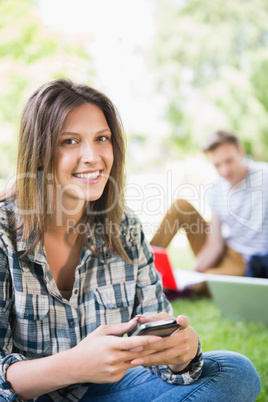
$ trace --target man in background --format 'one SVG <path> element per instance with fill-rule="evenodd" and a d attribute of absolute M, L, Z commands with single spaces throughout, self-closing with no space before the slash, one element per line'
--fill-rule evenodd
<path fill-rule="evenodd" d="M 180 228 L 187 228 L 186 233 L 192 249 L 197 258 L 193 269 L 200 272 L 227 275 L 245 275 L 247 263 L 252 255 L 264 255 L 268 253 L 268 163 L 248 161 L 244 158 L 244 150 L 235 134 L 225 131 L 216 131 L 208 137 L 202 149 L 207 154 L 210 161 L 218 171 L 218 177 L 208 192 L 208 202 L 210 206 L 212 219 L 210 224 L 206 223 L 201 215 L 187 200 L 177 199 L 169 208 L 151 242 L 152 246 L 167 247 L 172 239 Z M 196 227 L 201 228 L 197 232 Z"/>

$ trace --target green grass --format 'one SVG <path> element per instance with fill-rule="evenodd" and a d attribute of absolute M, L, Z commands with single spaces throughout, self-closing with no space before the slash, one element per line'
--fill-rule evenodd
<path fill-rule="evenodd" d="M 220 350 L 232 350 L 243 354 L 249 358 L 255 366 L 262 380 L 262 390 L 257 401 L 268 401 L 268 335 L 268 328 L 264 325 L 240 321 L 235 322 L 221 318 L 218 309 L 212 300 L 205 298 L 189 298 L 185 299 L 178 299 L 172 302 L 175 316 L 183 314 L 189 317 L 192 325 L 196 330 L 202 343 L 203 351 Z"/>
<path fill-rule="evenodd" d="M 221 318 L 219 311 L 213 300 L 207 298 L 189 297 L 191 298 L 177 299 L 172 302 L 175 316 L 183 314 L 189 317 L 191 324 L 196 330 L 202 343 L 203 351 L 220 350 L 229 350 L 241 353 L 249 358 L 255 366 L 261 378 L 262 384 L 262 389 L 257 401 L 268 401 L 268 327 L 262 324 L 257 324 L 252 322 L 238 321 L 233 321 Z M 188 248 L 176 250 L 170 248 L 169 252 L 174 265 L 182 268 L 189 269 L 193 262 L 193 257 L 191 252 Z"/>

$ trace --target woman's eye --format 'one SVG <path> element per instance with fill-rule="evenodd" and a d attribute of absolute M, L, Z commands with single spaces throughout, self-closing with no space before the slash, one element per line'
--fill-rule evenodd
<path fill-rule="evenodd" d="M 106 136 L 103 135 L 98 137 L 98 141 L 103 142 L 108 141 L 106 140 L 110 140 L 110 138 Z"/>
<path fill-rule="evenodd" d="M 97 139 L 97 141 L 103 142 L 107 141 L 111 141 L 111 137 L 106 135 L 100 135 Z"/>
<path fill-rule="evenodd" d="M 71 139 L 64 139 L 66 140 L 62 141 L 62 145 L 72 145 L 76 143 L 76 141 L 75 140 L 70 138 Z"/>

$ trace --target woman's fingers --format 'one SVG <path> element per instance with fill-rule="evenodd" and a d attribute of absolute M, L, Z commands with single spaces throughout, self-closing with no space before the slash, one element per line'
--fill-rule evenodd
<path fill-rule="evenodd" d="M 135 365 L 138 363 L 142 365 L 148 365 L 146 366 L 164 364 L 171 365 L 182 364 L 191 360 L 195 357 L 197 351 L 198 345 L 198 338 L 196 333 L 194 329 L 188 326 L 183 330 L 179 330 L 174 333 L 168 337 L 162 338 L 154 344 L 150 344 L 150 346 L 144 346 L 144 350 L 141 352 L 137 358 L 138 360 L 134 359 L 131 363 Z M 147 355 L 147 351 L 152 352 Z M 187 321 L 185 324 L 189 323 Z"/>
<path fill-rule="evenodd" d="M 138 322 L 142 324 L 144 323 L 156 321 L 169 318 L 173 318 L 170 315 L 164 312 L 151 316 L 139 315 L 136 316 L 138 320 Z"/>
<path fill-rule="evenodd" d="M 99 326 L 94 332 L 98 335 L 102 336 L 107 335 L 120 336 L 126 333 L 131 331 L 137 324 L 138 320 L 138 317 L 136 317 L 129 321 L 130 322 L 116 324 Z"/>
<path fill-rule="evenodd" d="M 184 329 L 188 327 L 190 323 L 190 322 L 189 318 L 183 315 L 179 315 L 176 320 L 177 320 L 177 323 L 182 327 L 179 329 Z"/>

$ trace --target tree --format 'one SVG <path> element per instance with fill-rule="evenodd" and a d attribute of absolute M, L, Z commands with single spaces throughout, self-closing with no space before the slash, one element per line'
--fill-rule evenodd
<path fill-rule="evenodd" d="M 208 132 L 215 129 L 226 128 L 240 133 L 247 151 L 256 157 L 268 160 L 268 114 L 267 76 L 268 58 L 268 30 L 267 26 L 268 10 L 266 0 L 227 0 L 223 3 L 206 0 L 191 0 L 179 1 L 165 0 L 160 3 L 158 17 L 158 26 L 155 43 L 152 53 L 152 58 L 158 79 L 158 90 L 167 97 L 166 116 L 170 123 L 170 136 L 165 142 L 178 153 L 178 149 L 197 149 Z"/>

